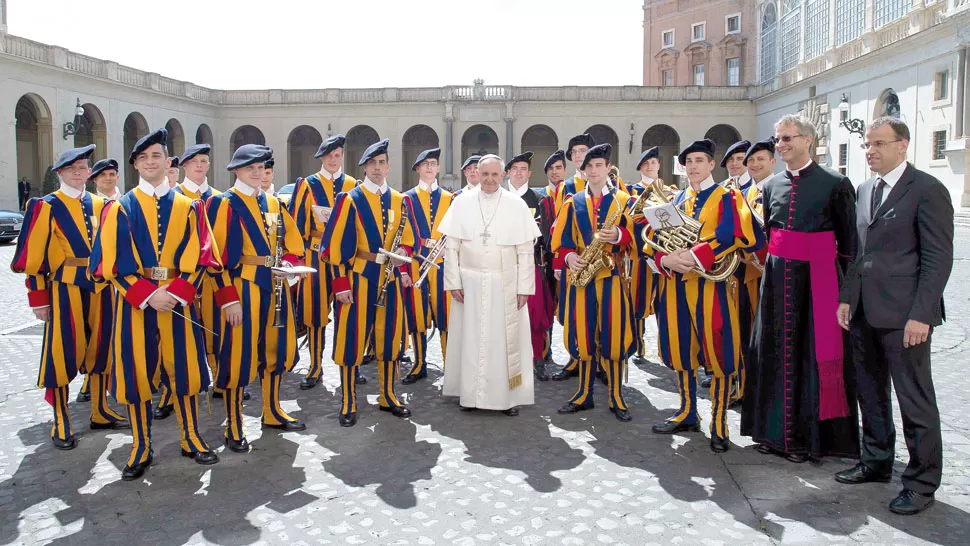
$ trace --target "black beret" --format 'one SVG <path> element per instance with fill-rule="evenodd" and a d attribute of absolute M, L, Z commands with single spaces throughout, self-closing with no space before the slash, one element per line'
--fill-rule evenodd
<path fill-rule="evenodd" d="M 742 140 L 731 145 L 727 150 L 720 163 L 720 167 L 722 168 L 726 167 L 726 163 L 731 156 L 738 153 L 744 154 L 752 146 L 749 140 Z"/>
<path fill-rule="evenodd" d="M 358 166 L 363 166 L 370 160 L 380 155 L 388 154 L 389 140 L 386 138 L 378 142 L 369 146 L 364 152 L 359 162 Z"/>
<path fill-rule="evenodd" d="M 466 159 L 462 165 L 460 170 L 463 171 L 467 168 L 473 165 L 477 165 L 482 156 L 476 155 L 471 155 Z"/>
<path fill-rule="evenodd" d="M 707 154 L 712 160 L 715 153 L 715 143 L 709 139 L 704 139 L 702 140 L 694 141 L 678 155 L 678 160 L 681 165 L 685 165 L 686 157 L 689 154 L 695 152 L 702 152 Z"/>
<path fill-rule="evenodd" d="M 152 132 L 138 140 L 133 148 L 128 160 L 129 164 L 133 164 L 138 155 L 153 145 L 158 144 L 165 146 L 168 138 L 168 133 L 166 129 L 162 128 Z"/>
<path fill-rule="evenodd" d="M 226 169 L 230 171 L 248 166 L 255 163 L 264 162 L 272 157 L 272 149 L 266 146 L 255 144 L 247 144 L 239 147 L 234 153 L 231 160 Z"/>
<path fill-rule="evenodd" d="M 180 164 L 180 161 L 178 156 L 174 156 L 169 158 L 170 162 L 170 168 L 178 168 Z"/>
<path fill-rule="evenodd" d="M 209 144 L 201 143 L 189 147 L 183 154 L 180 159 L 180 164 L 183 165 L 189 160 L 198 155 L 210 155 L 211 151 L 211 147 Z"/>
<path fill-rule="evenodd" d="M 117 161 L 113 159 L 104 159 L 95 163 L 89 178 L 90 181 L 102 173 L 107 170 L 112 170 L 119 171 L 119 165 Z"/>
<path fill-rule="evenodd" d="M 584 133 L 570 138 L 565 154 L 571 161 L 571 154 L 573 147 L 580 145 L 584 145 L 590 148 L 594 147 L 596 143 L 592 136 L 588 133 Z"/>
<path fill-rule="evenodd" d="M 412 170 L 416 170 L 419 165 L 426 160 L 431 159 L 439 159 L 441 150 L 440 148 L 435 148 L 421 151 L 412 165 Z"/>
<path fill-rule="evenodd" d="M 346 137 L 340 133 L 327 138 L 321 144 L 314 156 L 316 159 L 329 153 L 338 148 L 344 148 L 346 141 Z"/>
<path fill-rule="evenodd" d="M 748 158 L 758 151 L 763 150 L 768 151 L 771 155 L 773 157 L 775 153 L 775 143 L 773 138 L 771 137 L 757 142 L 750 146 L 745 154 L 743 162 L 747 166 Z"/>
<path fill-rule="evenodd" d="M 505 165 L 505 171 L 509 171 L 511 167 L 514 163 L 523 162 L 527 163 L 531 168 L 531 161 L 534 155 L 533 151 L 527 151 L 522 153 L 511 158 Z"/>
<path fill-rule="evenodd" d="M 96 147 L 93 143 L 89 145 L 79 148 L 70 149 L 62 152 L 51 169 L 55 172 L 74 163 L 75 162 L 82 159 L 89 159 L 93 153 Z"/>
<path fill-rule="evenodd" d="M 636 166 L 636 170 L 639 170 L 640 168 L 648 159 L 655 158 L 659 159 L 659 147 L 655 146 L 646 150 L 642 153 Z"/>
<path fill-rule="evenodd" d="M 608 143 L 604 143 L 591 147 L 588 151 L 580 167 L 580 170 L 584 170 L 590 160 L 598 158 L 606 159 L 609 163 L 612 151 L 612 145 Z"/>
<path fill-rule="evenodd" d="M 275 166 L 275 158 L 271 157 L 264 162 L 264 167 L 267 169 L 273 169 Z"/>
<path fill-rule="evenodd" d="M 548 157 L 544 165 L 544 172 L 546 172 L 558 161 L 562 161 L 565 168 L 566 160 L 565 152 L 562 150 L 557 150 L 552 154 Z"/>

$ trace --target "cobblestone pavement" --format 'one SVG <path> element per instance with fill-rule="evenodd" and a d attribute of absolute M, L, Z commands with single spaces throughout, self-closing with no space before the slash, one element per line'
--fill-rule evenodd
<path fill-rule="evenodd" d="M 625 393 L 635 421 L 621 424 L 607 411 L 602 387 L 597 395 L 598 408 L 574 417 L 555 413 L 576 387 L 574 382 L 536 384 L 536 403 L 514 418 L 491 412 L 460 413 L 455 401 L 440 397 L 440 370 L 433 366 L 430 381 L 399 388 L 415 414 L 409 421 L 376 411 L 376 380 L 363 387 L 361 420 L 354 429 L 338 428 L 335 367 L 327 365 L 323 388 L 300 392 L 296 373 L 285 379 L 285 409 L 309 422 L 306 433 L 260 431 L 258 389 L 246 409 L 246 430 L 253 452 L 243 455 L 220 449 L 221 463 L 203 468 L 180 456 L 175 420 L 155 421 L 155 463 L 141 482 L 119 481 L 130 444 L 129 435 L 86 430 L 87 404 L 70 404 L 80 446 L 72 452 L 57 452 L 49 442 L 50 410 L 34 383 L 40 340 L 25 299 L 22 279 L 5 269 L 0 279 L 0 469 L 0 544 L 290 544 L 504 545 L 791 544 L 857 543 L 876 544 L 970 544 L 970 423 L 962 418 L 970 400 L 963 369 L 970 351 L 966 330 L 970 324 L 970 229 L 959 228 L 956 265 L 947 292 L 948 322 L 933 337 L 936 387 L 943 418 L 946 469 L 935 507 L 921 515 L 909 518 L 892 515 L 885 505 L 899 490 L 898 474 L 906 465 L 900 422 L 895 483 L 885 485 L 841 486 L 831 476 L 852 463 L 840 460 L 798 465 L 757 453 L 747 438 L 733 436 L 734 449 L 720 456 L 710 453 L 706 433 L 664 438 L 651 433 L 649 426 L 664 419 L 677 405 L 673 375 L 652 356 L 649 363 L 631 367 Z M 202 417 L 203 435 L 214 444 L 221 436 L 222 404 Z M 9 264 L 12 246 L 0 246 L 0 262 Z M 740 416 L 732 410 L 729 427 L 736 433 Z M 441 362 L 437 343 L 428 355 L 432 362 Z M 657 332 L 652 325 L 648 342 L 654 346 Z M 565 362 L 564 351 L 558 350 L 555 360 Z"/>

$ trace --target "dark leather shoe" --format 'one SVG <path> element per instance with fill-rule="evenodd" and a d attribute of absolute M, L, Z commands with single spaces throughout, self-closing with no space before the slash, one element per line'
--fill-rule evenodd
<path fill-rule="evenodd" d="M 247 388 L 244 388 L 242 398 L 243 401 L 248 401 L 251 399 L 251 395 Z"/>
<path fill-rule="evenodd" d="M 338 421 L 341 427 L 353 427 L 357 422 L 357 412 L 353 412 L 348 414 L 340 414 L 338 417 Z"/>
<path fill-rule="evenodd" d="M 406 355 L 407 354 L 402 354 L 399 359 L 400 362 L 408 364 L 413 363 L 413 361 L 410 356 Z M 372 361 L 375 357 L 371 357 Z M 366 363 L 366 359 L 365 357 L 365 361 Z"/>
<path fill-rule="evenodd" d="M 130 425 L 129 421 L 125 420 L 116 420 L 106 423 L 98 423 L 91 421 L 90 424 L 90 428 L 93 430 L 117 430 L 130 429 Z"/>
<path fill-rule="evenodd" d="M 591 400 L 583 404 L 575 404 L 571 402 L 567 402 L 565 405 L 558 409 L 558 414 L 572 414 L 577 413 L 581 411 L 589 410 L 595 408 L 593 403 Z"/>
<path fill-rule="evenodd" d="M 368 380 L 367 379 L 362 373 L 359 369 L 359 367 L 358 367 L 355 373 L 355 382 L 362 385 L 367 384 Z"/>
<path fill-rule="evenodd" d="M 554 381 L 563 381 L 578 376 L 578 370 L 567 370 L 566 368 L 562 368 L 557 372 L 552 375 L 551 378 Z"/>
<path fill-rule="evenodd" d="M 402 406 L 380 406 L 380 411 L 389 412 L 393 415 L 400 418 L 406 418 L 411 416 L 410 410 L 406 406 L 400 405 Z"/>
<path fill-rule="evenodd" d="M 468 407 L 459 405 L 460 411 L 465 412 L 470 412 L 477 411 L 477 408 L 473 407 Z"/>
<path fill-rule="evenodd" d="M 710 447 L 713 453 L 723 453 L 728 451 L 730 447 L 730 441 L 726 438 L 720 438 L 716 436 L 712 436 L 710 443 Z"/>
<path fill-rule="evenodd" d="M 362 360 L 361 366 L 362 365 L 366 365 L 371 363 L 375 361 L 376 357 L 373 355 L 365 355 L 365 356 Z M 402 356 L 401 360 L 403 361 L 410 362 L 410 360 L 406 356 Z"/>
<path fill-rule="evenodd" d="M 765 444 L 758 444 L 756 449 L 759 453 L 767 455 L 778 455 L 781 453 L 776 450 Z"/>
<path fill-rule="evenodd" d="M 263 428 L 271 428 L 286 431 L 303 431 L 307 429 L 306 424 L 299 420 L 293 420 L 291 421 L 285 421 L 280 424 L 272 424 L 262 423 Z"/>
<path fill-rule="evenodd" d="M 52 442 L 55 448 L 61 450 L 65 451 L 74 449 L 77 445 L 77 440 L 73 436 L 65 440 L 54 437 L 52 437 Z"/>
<path fill-rule="evenodd" d="M 935 498 L 933 494 L 928 495 L 924 495 L 908 489 L 903 489 L 898 496 L 891 501 L 888 508 L 894 513 L 902 515 L 915 515 L 925 510 L 934 504 Z"/>
<path fill-rule="evenodd" d="M 126 465 L 122 471 L 122 481 L 133 481 L 138 479 L 142 476 L 152 463 L 152 457 L 149 457 L 148 459 L 140 463 L 133 465 Z"/>
<path fill-rule="evenodd" d="M 608 376 L 606 372 L 601 370 L 596 373 L 597 378 L 605 385 L 609 386 L 609 380 Z"/>
<path fill-rule="evenodd" d="M 153 414 L 154 419 L 164 420 L 171 416 L 174 410 L 173 404 L 168 406 L 159 406 L 154 409 Z"/>
<path fill-rule="evenodd" d="M 545 364 L 542 360 L 539 360 L 534 363 L 534 372 L 536 381 L 544 382 L 549 380 L 549 376 L 546 371 Z"/>
<path fill-rule="evenodd" d="M 712 383 L 713 375 L 702 374 L 699 384 L 701 388 L 709 389 Z"/>
<path fill-rule="evenodd" d="M 610 408 L 610 411 L 613 413 L 617 420 L 624 422 L 632 421 L 632 416 L 628 410 L 626 410 L 615 408 Z"/>
<path fill-rule="evenodd" d="M 310 377 L 306 377 L 301 380 L 300 385 L 300 390 L 308 390 L 313 388 L 318 384 L 318 379 Z"/>
<path fill-rule="evenodd" d="M 798 464 L 802 464 L 809 461 L 810 459 L 809 455 L 805 454 L 788 454 L 785 458 L 789 461 Z"/>
<path fill-rule="evenodd" d="M 859 463 L 853 467 L 835 474 L 835 480 L 840 483 L 847 484 L 859 484 L 871 482 L 886 483 L 890 482 L 891 478 L 891 474 L 879 474 L 863 463 Z"/>
<path fill-rule="evenodd" d="M 199 464 L 206 465 L 215 464 L 219 462 L 219 456 L 213 451 L 185 451 L 183 448 L 182 453 L 182 457 L 187 457 Z"/>
<path fill-rule="evenodd" d="M 228 449 L 234 452 L 239 453 L 245 453 L 249 451 L 250 446 L 247 439 L 243 438 L 240 440 L 234 440 L 229 438 L 225 438 L 225 444 Z"/>
<path fill-rule="evenodd" d="M 79 403 L 90 402 L 91 398 L 91 396 L 89 392 L 83 392 L 83 391 L 78 393 L 76 400 Z"/>
<path fill-rule="evenodd" d="M 513 407 L 503 411 L 504 414 L 508 416 L 518 416 L 519 414 L 519 410 L 517 407 Z"/>
<path fill-rule="evenodd" d="M 406 385 L 414 384 L 423 379 L 427 377 L 427 373 L 421 373 L 417 374 L 407 373 L 402 379 L 402 383 Z"/>
<path fill-rule="evenodd" d="M 676 434 L 682 432 L 700 432 L 700 423 L 685 423 L 681 421 L 668 420 L 662 423 L 652 426 L 652 432 L 659 434 Z"/>
<path fill-rule="evenodd" d="M 223 399 L 224 397 L 224 392 L 223 390 L 219 390 L 213 389 L 211 392 L 211 398 L 214 399 Z"/>

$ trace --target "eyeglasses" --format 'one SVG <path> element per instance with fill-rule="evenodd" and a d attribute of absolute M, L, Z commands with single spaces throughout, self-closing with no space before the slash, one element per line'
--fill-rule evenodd
<path fill-rule="evenodd" d="M 776 144 L 780 142 L 789 143 L 795 138 L 800 137 L 806 136 L 807 135 L 798 134 L 796 135 L 785 135 L 778 137 L 772 137 L 772 141 Z"/>
<path fill-rule="evenodd" d="M 888 144 L 902 141 L 900 138 L 895 140 L 887 141 L 864 142 L 859 146 L 864 150 L 868 150 L 871 148 L 875 148 L 878 150 L 884 148 Z"/>

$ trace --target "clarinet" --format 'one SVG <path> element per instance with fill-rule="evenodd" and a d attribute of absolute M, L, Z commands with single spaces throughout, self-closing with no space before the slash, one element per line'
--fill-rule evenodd
<path fill-rule="evenodd" d="M 283 327 L 285 322 L 283 310 L 284 302 L 284 279 L 278 275 L 274 275 L 274 285 L 276 301 L 274 322 L 272 327 L 279 328 Z M 283 267 L 283 260 L 284 240 L 282 210 L 277 214 L 276 237 L 276 246 L 275 267 Z"/>
<path fill-rule="evenodd" d="M 384 278 L 378 298 L 375 304 L 378 307 L 384 307 L 388 288 L 393 277 L 394 267 L 392 259 L 385 255 L 385 261 L 383 270 L 384 274 Z M 396 253 L 400 245 L 404 230 L 408 220 L 408 208 L 406 199 L 403 203 L 401 219 L 389 252 Z"/>

